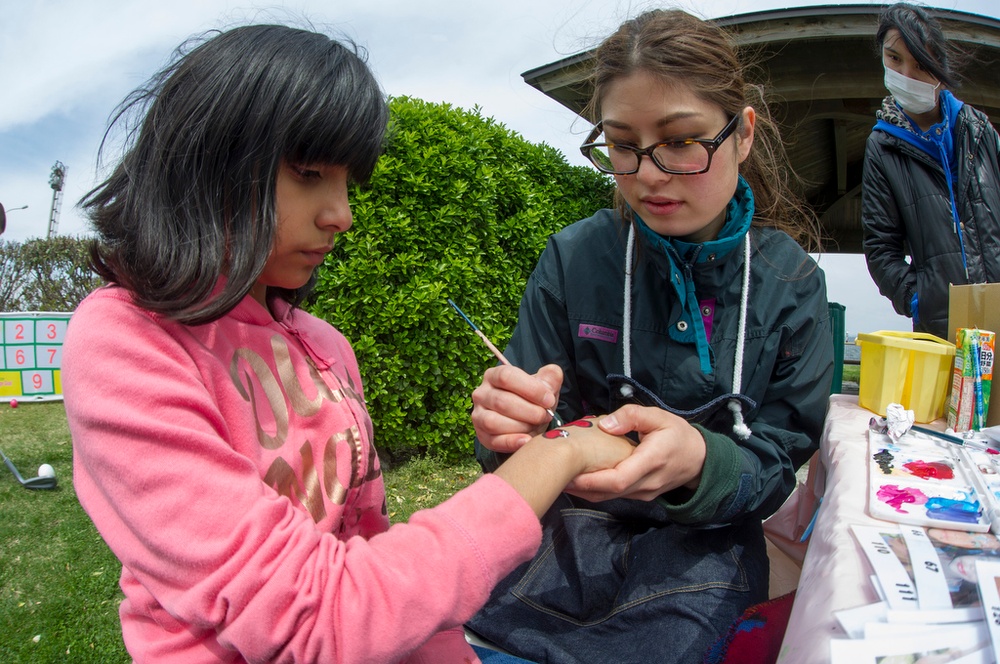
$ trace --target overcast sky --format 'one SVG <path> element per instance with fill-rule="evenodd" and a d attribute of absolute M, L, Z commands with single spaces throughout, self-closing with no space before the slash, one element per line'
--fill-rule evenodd
<path fill-rule="evenodd" d="M 153 3 L 118 0 L 0 0 L 0 202 L 9 210 L 5 241 L 46 236 L 53 198 L 48 178 L 57 159 L 68 168 L 57 232 L 74 235 L 87 233 L 87 224 L 75 204 L 98 180 L 96 153 L 110 113 L 123 97 L 161 67 L 179 42 L 204 30 L 254 22 L 301 22 L 305 18 L 319 28 L 350 37 L 368 50 L 370 63 L 388 95 L 407 95 L 468 109 L 476 107 L 532 142 L 545 142 L 561 150 L 572 164 L 585 164 L 577 148 L 589 127 L 559 104 L 523 82 L 521 73 L 591 48 L 623 20 L 659 3 L 606 0 L 421 0 L 301 0 L 297 1 L 175 0 Z M 909 320 L 896 316 L 887 300 L 878 295 L 860 256 L 826 255 L 819 260 L 827 274 L 830 299 L 846 305 L 848 332 L 909 328 Z M 828 4 L 879 4 L 870 2 L 832 3 L 807 0 L 791 4 L 777 0 L 686 0 L 669 4 L 707 18 L 792 6 Z M 932 5 L 1000 18 L 999 0 L 941 0 Z"/>

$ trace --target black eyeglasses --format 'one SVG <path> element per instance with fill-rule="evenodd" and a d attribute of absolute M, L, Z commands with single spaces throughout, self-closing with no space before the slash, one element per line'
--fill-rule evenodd
<path fill-rule="evenodd" d="M 638 173 L 643 155 L 649 156 L 657 167 L 664 172 L 677 175 L 689 175 L 705 173 L 710 169 L 712 157 L 721 145 L 736 129 L 740 115 L 736 114 L 714 139 L 702 139 L 690 138 L 681 140 L 660 142 L 643 148 L 607 142 L 594 142 L 603 131 L 603 123 L 598 123 L 580 150 L 601 172 L 623 175 Z"/>

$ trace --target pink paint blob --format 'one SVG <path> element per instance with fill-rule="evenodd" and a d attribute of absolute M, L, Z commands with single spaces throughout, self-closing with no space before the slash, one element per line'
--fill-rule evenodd
<path fill-rule="evenodd" d="M 897 512 L 904 513 L 906 511 L 900 508 L 904 504 L 925 504 L 929 498 L 925 494 L 918 489 L 901 488 L 896 485 L 884 485 L 878 490 L 877 495 L 878 499 L 894 508 Z"/>

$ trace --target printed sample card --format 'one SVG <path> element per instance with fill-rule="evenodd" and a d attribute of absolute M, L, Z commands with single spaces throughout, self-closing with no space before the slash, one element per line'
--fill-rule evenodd
<path fill-rule="evenodd" d="M 978 585 L 987 625 L 991 639 L 994 659 L 1000 663 L 1000 560 L 977 560 L 976 565 Z"/>
<path fill-rule="evenodd" d="M 906 545 L 913 577 L 918 593 L 918 608 L 923 611 L 950 610 L 953 606 L 948 584 L 938 553 L 924 528 L 915 526 L 904 525 L 899 527 Z"/>
<path fill-rule="evenodd" d="M 830 639 L 831 664 L 882 664 L 886 662 L 924 662 L 964 664 L 991 664 L 994 660 L 989 640 L 982 627 L 973 625 L 953 625 L 945 632 L 935 630 L 922 635 L 892 636 L 875 639 Z"/>
<path fill-rule="evenodd" d="M 867 557 L 877 577 L 889 609 L 915 610 L 918 608 L 916 587 L 911 574 L 910 565 L 905 540 L 897 527 L 866 526 L 855 524 L 850 529 Z"/>
<path fill-rule="evenodd" d="M 919 611 L 887 609 L 886 620 L 891 623 L 960 623 L 984 619 L 977 579 L 976 565 L 978 561 L 1000 561 L 1000 539 L 990 533 L 938 528 L 926 528 L 926 542 L 909 526 L 899 526 L 908 544 L 905 552 L 901 551 L 904 567 L 911 573 L 917 590 Z M 946 608 L 941 593 L 941 582 L 946 586 L 952 608 Z M 924 609 L 921 600 L 926 601 L 928 606 L 941 607 Z M 927 549 L 928 544 L 934 549 L 934 556 Z M 934 569 L 940 569 L 940 576 L 935 573 Z"/>
<path fill-rule="evenodd" d="M 981 560 L 1000 562 L 1000 538 L 990 533 L 890 524 L 876 526 L 855 524 L 850 527 L 873 569 L 872 586 L 885 603 L 884 621 L 891 623 L 955 624 L 983 619 L 983 609 L 977 584 L 976 563 Z M 856 614 L 848 613 L 838 619 L 845 631 L 856 634 L 867 618 L 863 610 L 858 610 Z"/>

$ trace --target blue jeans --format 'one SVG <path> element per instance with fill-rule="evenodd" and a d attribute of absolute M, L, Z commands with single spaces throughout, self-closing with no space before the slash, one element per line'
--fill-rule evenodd
<path fill-rule="evenodd" d="M 768 587 L 768 560 L 760 521 L 712 529 L 697 529 L 672 523 L 656 512 L 656 504 L 621 499 L 595 505 L 563 494 L 543 519 L 543 541 L 538 554 L 499 583 L 484 608 L 467 623 L 472 630 L 507 651 L 528 660 L 550 664 L 577 664 L 583 662 L 648 662 L 684 664 L 701 661 L 706 651 L 750 605 L 766 600 Z"/>
<path fill-rule="evenodd" d="M 476 645 L 471 645 L 483 664 L 534 664 L 526 660 L 508 654 Z"/>

